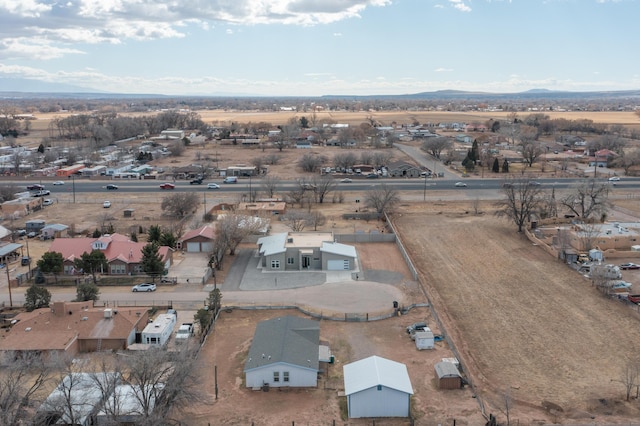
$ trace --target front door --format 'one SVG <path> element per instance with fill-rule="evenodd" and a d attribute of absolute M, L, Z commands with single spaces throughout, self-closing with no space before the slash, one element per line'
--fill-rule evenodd
<path fill-rule="evenodd" d="M 305 269 L 309 268 L 311 263 L 310 258 L 309 256 L 302 256 L 302 268 Z"/>

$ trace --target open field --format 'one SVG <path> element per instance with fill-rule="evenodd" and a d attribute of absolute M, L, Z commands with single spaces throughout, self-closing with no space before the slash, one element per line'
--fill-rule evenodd
<path fill-rule="evenodd" d="M 640 316 L 635 308 L 612 299 L 606 299 L 583 278 L 515 232 L 513 226 L 490 215 L 475 216 L 450 210 L 443 206 L 443 214 L 405 213 L 395 221 L 426 286 L 429 297 L 444 325 L 445 330 L 454 341 L 464 366 L 471 376 L 480 396 L 493 412 L 505 410 L 505 394 L 512 400 L 511 418 L 526 424 L 540 418 L 562 422 L 584 422 L 593 417 L 599 422 L 616 423 L 639 417 L 640 409 L 637 402 L 624 403 L 624 386 L 620 383 L 623 371 L 631 360 L 637 360 L 640 343 Z M 551 415 L 543 409 L 544 400 L 562 407 L 563 412 Z"/>
<path fill-rule="evenodd" d="M 327 121 L 356 125 L 373 119 L 383 125 L 389 125 L 395 121 L 399 124 L 410 123 L 415 120 L 423 124 L 428 123 L 451 122 L 457 121 L 466 122 L 478 121 L 483 122 L 489 119 L 505 119 L 511 112 L 485 112 L 481 111 L 463 112 L 433 111 L 329 111 L 320 111 L 315 113 L 315 117 L 317 121 Z M 233 123 L 264 122 L 276 124 L 285 124 L 292 118 L 299 118 L 304 116 L 310 119 L 314 114 L 310 111 L 305 112 L 285 111 L 270 112 L 256 111 L 207 110 L 195 110 L 206 123 L 217 123 L 221 125 L 227 125 Z M 640 117 L 633 112 L 593 111 L 573 111 L 567 112 L 546 111 L 540 112 L 552 118 L 565 118 L 570 120 L 589 119 L 597 123 L 640 126 Z M 50 121 L 56 117 L 60 118 L 71 115 L 71 113 L 49 113 L 43 114 L 37 113 L 31 125 L 34 130 L 46 130 Z M 122 113 L 122 115 L 151 115 L 155 112 L 147 113 Z M 519 112 L 518 117 L 525 117 L 531 113 Z"/>

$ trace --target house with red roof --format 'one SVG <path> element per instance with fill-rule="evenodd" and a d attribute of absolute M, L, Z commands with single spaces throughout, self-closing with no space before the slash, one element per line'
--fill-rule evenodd
<path fill-rule="evenodd" d="M 103 252 L 108 262 L 107 270 L 100 272 L 106 275 L 130 275 L 143 274 L 142 265 L 142 249 L 148 243 L 131 241 L 128 237 L 116 233 L 96 238 L 83 237 L 79 238 L 55 238 L 48 251 L 61 253 L 63 257 L 63 275 L 73 275 L 77 273 L 74 262 L 78 258 L 84 253 L 90 253 L 94 250 L 99 250 Z M 161 246 L 158 251 L 167 271 L 171 265 L 173 249 L 167 246 Z"/>

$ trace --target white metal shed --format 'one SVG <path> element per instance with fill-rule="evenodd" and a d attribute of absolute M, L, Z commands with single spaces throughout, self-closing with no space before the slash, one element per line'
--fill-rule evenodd
<path fill-rule="evenodd" d="M 343 367 L 345 390 L 348 408 L 348 414 L 350 418 L 377 417 L 408 417 L 410 413 L 410 397 L 413 392 L 406 365 L 377 356 L 373 356 L 356 362 L 348 364 Z"/>

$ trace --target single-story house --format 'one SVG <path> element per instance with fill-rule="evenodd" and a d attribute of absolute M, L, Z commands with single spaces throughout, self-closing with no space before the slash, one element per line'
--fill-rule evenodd
<path fill-rule="evenodd" d="M 320 326 L 318 321 L 294 316 L 284 316 L 261 322 L 257 325 L 244 368 L 246 387 L 250 388 L 273 387 L 316 387 L 319 368 Z"/>
<path fill-rule="evenodd" d="M 347 400 L 348 414 L 349 418 L 378 417 L 410 417 L 410 397 L 414 393 L 406 366 L 400 363 L 377 356 L 372 356 L 343 366 L 345 393 Z"/>
<path fill-rule="evenodd" d="M 14 318 L 16 322 L 0 341 L 0 351 L 43 352 L 54 352 L 73 356 L 79 353 L 107 350 L 121 350 L 136 342 L 136 334 L 141 333 L 148 321 L 148 308 L 140 306 L 114 309 L 94 308 L 91 302 L 53 302 L 50 307 L 21 313 Z"/>
<path fill-rule="evenodd" d="M 440 389 L 460 389 L 462 386 L 462 378 L 458 369 L 454 363 L 447 361 L 443 361 L 436 363 L 434 368 L 435 372 L 436 385 Z"/>
<path fill-rule="evenodd" d="M 261 258 L 260 263 L 263 270 L 274 271 L 315 270 L 357 270 L 357 253 L 355 247 L 348 245 L 334 242 L 333 233 L 328 232 L 306 233 L 291 233 L 280 233 L 263 237 L 258 239 L 258 253 Z"/>
<path fill-rule="evenodd" d="M 41 239 L 49 239 L 65 237 L 67 236 L 67 231 L 69 227 L 63 224 L 50 224 L 45 226 L 45 227 L 41 229 Z"/>
<path fill-rule="evenodd" d="M 199 228 L 189 231 L 180 238 L 177 243 L 177 248 L 180 249 L 185 250 L 190 253 L 198 252 L 201 253 L 211 253 L 213 250 L 213 244 L 215 237 L 215 229 L 209 225 L 204 225 Z"/>
<path fill-rule="evenodd" d="M 12 218 L 16 218 L 28 215 L 34 211 L 40 210 L 42 205 L 42 198 L 40 197 L 35 198 L 29 197 L 27 198 L 20 198 L 3 202 L 0 206 L 0 211 L 5 219 Z"/>
<path fill-rule="evenodd" d="M 63 257 L 63 275 L 76 275 L 74 260 L 81 257 L 83 253 L 90 253 L 94 250 L 101 250 L 107 259 L 108 268 L 100 273 L 114 275 L 130 275 L 143 274 L 142 257 L 142 250 L 146 243 L 142 242 L 134 242 L 124 235 L 115 233 L 110 235 L 104 235 L 99 238 L 55 238 L 48 251 L 61 253 Z M 167 246 L 160 246 L 158 253 L 165 265 L 165 269 L 169 269 L 172 261 L 173 249 Z"/>
<path fill-rule="evenodd" d="M 262 216 L 279 215 L 286 213 L 286 202 L 282 201 L 279 202 L 273 201 L 271 202 L 265 202 L 239 203 L 237 207 L 237 212 L 250 215 L 258 215 Z"/>
<path fill-rule="evenodd" d="M 404 162 L 400 161 L 398 162 L 394 162 L 388 165 L 387 167 L 389 175 L 393 177 L 405 177 L 416 178 L 421 176 L 422 170 L 418 167 L 414 165 Z"/>

